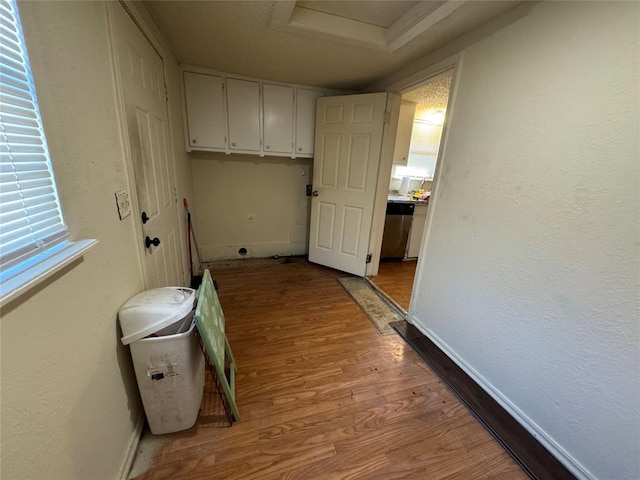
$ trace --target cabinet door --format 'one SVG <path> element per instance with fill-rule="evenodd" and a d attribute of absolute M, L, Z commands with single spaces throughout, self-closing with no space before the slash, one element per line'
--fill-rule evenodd
<path fill-rule="evenodd" d="M 229 143 L 229 149 L 232 151 L 260 151 L 260 103 L 259 82 L 228 78 L 226 81 L 227 89 L 227 100 Z"/>
<path fill-rule="evenodd" d="M 225 129 L 224 96 L 223 81 L 222 77 L 188 72 L 184 72 L 185 95 L 189 146 L 193 149 L 203 148 L 224 150 L 226 137 Z"/>
<path fill-rule="evenodd" d="M 424 204 L 416 205 L 412 221 L 411 230 L 408 243 L 406 256 L 409 258 L 414 258 L 418 257 L 423 237 L 427 215 L 427 211 L 428 205 Z"/>
<path fill-rule="evenodd" d="M 294 92 L 293 87 L 274 85 L 263 83 L 263 126 L 264 154 L 277 153 L 291 155 L 293 148 L 293 116 Z"/>
<path fill-rule="evenodd" d="M 318 98 L 324 96 L 324 92 L 310 89 L 298 88 L 296 99 L 296 137 L 295 156 L 313 156 L 314 148 L 315 126 L 316 102 Z"/>
<path fill-rule="evenodd" d="M 408 101 L 402 101 L 399 116 L 395 148 L 394 147 L 393 163 L 403 165 L 407 165 L 413 127 L 414 117 L 415 119 L 416 104 Z"/>

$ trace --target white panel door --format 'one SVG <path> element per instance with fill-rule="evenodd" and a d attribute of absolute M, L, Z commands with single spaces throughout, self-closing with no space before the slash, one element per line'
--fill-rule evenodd
<path fill-rule="evenodd" d="M 264 154 L 280 154 L 291 155 L 293 148 L 293 120 L 294 112 L 293 108 L 294 98 L 294 91 L 293 87 L 263 83 L 263 124 Z"/>
<path fill-rule="evenodd" d="M 226 118 L 224 110 L 224 98 L 223 77 L 189 72 L 184 72 L 185 97 L 189 138 L 189 145 L 194 149 L 200 148 L 226 150 Z"/>
<path fill-rule="evenodd" d="M 361 276 L 365 273 L 371 230 L 373 210 L 380 158 L 387 96 L 386 92 L 369 94 L 332 97 L 325 97 L 318 100 L 316 120 L 316 130 L 309 252 L 309 261 Z"/>
<path fill-rule="evenodd" d="M 232 151 L 260 151 L 260 87 L 258 82 L 229 78 L 226 79 L 227 88 L 227 105 L 228 117 L 229 149 Z"/>
<path fill-rule="evenodd" d="M 173 172 L 172 168 L 162 59 L 149 43 L 122 7 L 112 8 L 117 50 L 117 63 L 120 87 L 124 102 L 129 146 L 132 158 L 139 209 L 136 221 L 142 222 L 142 238 L 139 239 L 143 246 L 146 287 L 149 288 L 182 284 L 181 266 L 179 250 L 179 231 Z"/>
<path fill-rule="evenodd" d="M 314 151 L 315 122 L 316 118 L 316 107 L 317 99 L 325 95 L 323 91 L 301 88 L 297 88 L 296 93 L 296 139 L 295 152 L 296 156 L 312 156 Z"/>

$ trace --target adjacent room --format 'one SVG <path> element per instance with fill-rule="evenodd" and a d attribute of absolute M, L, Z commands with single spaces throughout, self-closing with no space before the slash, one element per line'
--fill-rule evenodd
<path fill-rule="evenodd" d="M 427 80 L 425 84 L 403 93 L 395 144 L 380 258 L 381 262 L 377 275 L 371 278 L 375 284 L 397 307 L 406 312 L 409 306 L 417 262 L 420 252 L 440 146 L 454 71 L 447 71 Z"/>
<path fill-rule="evenodd" d="M 0 1 L 0 313 L 1 478 L 6 479 L 388 479 L 525 479 L 634 480 L 640 476 L 640 3 L 633 1 L 164 1 Z"/>

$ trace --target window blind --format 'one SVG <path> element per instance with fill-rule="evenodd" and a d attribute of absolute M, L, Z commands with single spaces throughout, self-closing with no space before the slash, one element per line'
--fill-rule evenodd
<path fill-rule="evenodd" d="M 0 278 L 4 281 L 13 275 L 21 272 L 39 259 L 46 252 L 67 239 L 67 230 L 63 219 L 44 133 L 38 107 L 37 99 L 15 0 L 0 0 Z"/>

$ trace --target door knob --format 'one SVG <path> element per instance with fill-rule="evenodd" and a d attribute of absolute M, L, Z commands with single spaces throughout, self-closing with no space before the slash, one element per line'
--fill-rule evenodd
<path fill-rule="evenodd" d="M 143 211 L 141 215 L 141 219 L 143 224 L 146 224 L 149 219 L 149 218 L 146 212 Z"/>
<path fill-rule="evenodd" d="M 312 194 L 313 197 L 317 197 L 319 196 L 319 192 L 317 191 L 313 191 Z"/>
<path fill-rule="evenodd" d="M 145 239 L 145 246 L 146 248 L 150 248 L 152 245 L 157 247 L 158 245 L 159 247 L 160 242 L 159 238 L 156 237 L 152 239 L 148 236 L 146 236 Z"/>

